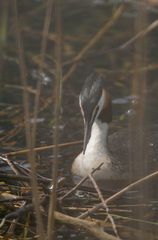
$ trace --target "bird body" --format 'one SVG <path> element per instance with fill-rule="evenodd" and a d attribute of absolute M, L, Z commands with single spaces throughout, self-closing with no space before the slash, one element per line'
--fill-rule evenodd
<path fill-rule="evenodd" d="M 107 148 L 106 143 L 106 139 L 108 130 L 108 126 L 106 123 L 102 123 L 98 120 L 96 120 L 93 124 L 91 134 L 91 136 L 86 148 L 85 154 L 82 152 L 78 155 L 74 162 L 72 168 L 72 172 L 77 176 L 79 172 L 79 175 L 83 177 L 91 173 L 93 169 L 96 169 L 101 163 L 102 165 L 103 166 L 99 169 L 101 170 L 95 172 L 95 178 L 99 180 L 100 179 L 102 179 L 106 177 L 108 178 L 112 177 L 113 173 L 112 172 L 112 166 L 110 157 Z"/>
<path fill-rule="evenodd" d="M 106 185 L 106 188 L 121 185 L 127 184 L 129 177 L 130 165 L 128 161 L 129 159 L 129 153 L 132 154 L 136 151 L 137 145 L 136 141 L 134 142 L 135 148 L 131 144 L 129 136 L 129 129 L 123 130 L 119 133 L 114 133 L 108 137 L 108 132 L 109 124 L 112 120 L 112 112 L 110 95 L 104 86 L 104 82 L 102 78 L 96 74 L 91 74 L 87 79 L 80 94 L 79 103 L 84 122 L 84 139 L 83 150 L 76 158 L 73 163 L 72 168 L 72 173 L 76 182 L 91 173 L 95 168 L 96 170 L 93 175 L 96 181 L 102 185 Z M 146 146 L 145 146 L 147 154 L 146 154 L 145 158 L 152 158 L 153 161 L 156 155 L 156 163 L 158 158 L 157 152 L 153 151 L 153 142 L 158 137 L 156 132 L 154 132 L 153 137 L 147 137 Z M 140 132 L 139 129 L 135 129 L 133 136 L 138 137 Z M 146 133 L 141 132 L 143 138 L 146 139 Z M 135 167 L 139 170 L 140 166 L 138 162 L 138 166 Z M 103 165 L 98 169 L 96 168 L 101 164 Z"/>

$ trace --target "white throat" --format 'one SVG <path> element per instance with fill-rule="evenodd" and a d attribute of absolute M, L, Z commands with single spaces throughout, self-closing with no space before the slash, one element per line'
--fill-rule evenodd
<path fill-rule="evenodd" d="M 105 121 L 104 123 L 97 119 L 96 119 L 94 123 L 93 124 L 91 132 L 91 136 L 86 148 L 85 155 L 89 154 L 90 153 L 95 153 L 104 154 L 108 152 L 107 149 L 107 139 L 108 129 L 108 125 Z"/>

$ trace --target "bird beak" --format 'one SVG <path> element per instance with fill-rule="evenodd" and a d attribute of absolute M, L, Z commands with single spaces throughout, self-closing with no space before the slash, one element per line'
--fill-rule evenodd
<path fill-rule="evenodd" d="M 93 123 L 92 121 L 85 121 L 84 128 L 84 137 L 83 150 L 83 154 L 85 154 L 86 148 L 88 143 L 91 136 L 91 131 Z"/>

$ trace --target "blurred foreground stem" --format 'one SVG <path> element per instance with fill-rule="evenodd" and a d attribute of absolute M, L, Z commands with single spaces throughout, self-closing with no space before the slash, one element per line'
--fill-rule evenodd
<path fill-rule="evenodd" d="M 55 231 L 54 224 L 55 220 L 54 215 L 56 208 L 56 194 L 57 186 L 58 166 L 58 159 L 59 145 L 58 147 L 59 139 L 59 132 L 60 112 L 61 107 L 62 87 L 62 61 L 61 57 L 62 45 L 62 39 L 61 14 L 61 4 L 60 0 L 56 0 L 55 3 L 55 16 L 56 38 L 57 36 L 56 43 L 55 52 L 56 72 L 56 78 L 55 99 L 55 104 L 54 131 L 54 135 L 53 140 L 55 148 L 54 149 L 53 173 L 53 187 L 54 185 L 50 199 L 49 211 L 48 216 L 48 220 L 47 239 L 49 240 L 53 240 Z"/>

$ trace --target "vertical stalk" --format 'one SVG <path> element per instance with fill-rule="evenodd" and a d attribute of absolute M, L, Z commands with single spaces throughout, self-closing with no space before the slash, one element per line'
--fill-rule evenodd
<path fill-rule="evenodd" d="M 59 138 L 59 132 L 60 112 L 61 107 L 62 87 L 62 61 L 61 57 L 62 45 L 62 36 L 61 15 L 61 2 L 60 0 L 56 0 L 55 3 L 55 18 L 56 38 L 55 56 L 56 58 L 56 78 L 55 99 L 55 107 L 54 128 L 54 132 L 53 141 L 55 146 L 54 151 L 53 173 L 53 188 L 52 193 L 50 197 L 50 201 L 48 217 L 48 218 L 47 239 L 50 240 L 54 239 L 54 235 L 55 231 L 54 224 L 55 220 L 54 217 L 54 213 L 56 209 L 56 194 L 57 186 L 58 166 L 58 154 L 59 150 L 58 146 Z"/>
<path fill-rule="evenodd" d="M 143 132 L 147 132 L 146 126 L 147 120 L 146 108 L 147 104 L 146 99 L 146 90 L 147 88 L 146 83 L 147 75 L 146 71 L 140 71 L 140 69 L 146 66 L 147 56 L 147 40 L 145 35 L 137 40 L 135 45 L 134 64 L 134 68 L 135 72 L 134 77 L 132 83 L 132 95 L 135 95 L 139 97 L 138 102 L 134 108 L 136 113 L 134 117 L 131 122 L 130 129 L 131 144 L 136 151 L 133 153 L 131 153 L 130 165 L 131 171 L 132 176 L 131 177 L 135 179 L 143 177 L 146 173 L 146 143 L 144 137 Z M 134 28 L 136 33 L 140 32 L 147 27 L 147 14 L 145 8 L 138 1 L 137 5 L 138 9 L 138 15 L 135 20 L 135 24 Z M 141 208 L 137 213 L 137 217 L 141 218 L 144 215 Z M 141 192 L 145 193 L 145 186 L 141 186 Z M 135 135 L 134 131 L 131 131 L 136 128 L 138 130 L 138 134 Z M 144 239 L 144 233 L 145 232 L 141 231 L 142 237 L 141 239 Z M 141 199 L 137 199 L 138 205 L 140 200 Z"/>
<path fill-rule="evenodd" d="M 147 119 L 146 108 L 147 104 L 146 99 L 146 88 L 147 90 L 146 81 L 147 77 L 146 75 L 146 71 L 141 71 L 139 70 L 145 66 L 146 66 L 147 56 L 147 41 L 146 36 L 143 36 L 143 38 L 138 39 L 135 45 L 134 64 L 135 73 L 133 78 L 132 85 L 132 95 L 135 95 L 139 97 L 139 98 L 138 102 L 136 106 L 134 106 L 136 114 L 132 120 L 132 123 L 131 127 L 138 127 L 140 133 L 134 144 L 136 144 L 136 149 L 138 149 L 139 150 L 135 152 L 133 157 L 136 164 L 134 164 L 133 173 L 136 174 L 138 173 L 141 178 L 144 174 L 146 169 L 144 162 L 145 143 L 143 138 L 143 134 L 142 134 L 146 125 Z M 140 32 L 147 27 L 147 15 L 146 10 L 142 7 L 141 3 L 137 3 L 139 8 L 139 11 L 138 16 L 135 20 L 135 32 L 138 33 Z M 139 168 L 139 173 L 138 171 Z M 134 176 L 137 177 L 139 176 Z"/>
<path fill-rule="evenodd" d="M 6 42 L 7 32 L 8 16 L 9 5 L 8 4 L 8 0 L 2 0 L 0 3 L 0 54 L 4 53 L 3 52 L 3 48 Z"/>
<path fill-rule="evenodd" d="M 5 44 L 6 46 L 7 36 L 8 20 L 8 15 L 9 7 L 8 0 L 1 0 L 0 3 L 0 81 L 2 76 L 3 62 L 3 55 L 5 51 L 4 50 Z M 1 84 L 1 80 L 0 82 Z"/>
<path fill-rule="evenodd" d="M 13 0 L 13 6 L 15 25 L 15 29 L 17 44 L 18 48 L 19 62 L 20 72 L 22 84 L 24 88 L 23 93 L 24 114 L 25 124 L 25 131 L 27 147 L 29 149 L 28 154 L 28 159 L 30 163 L 31 169 L 31 183 L 33 199 L 33 202 L 35 210 L 37 226 L 37 232 L 39 235 L 39 239 L 42 240 L 44 239 L 44 232 L 42 220 L 40 212 L 40 203 L 38 189 L 37 179 L 35 173 L 36 172 L 34 154 L 32 145 L 31 132 L 30 120 L 29 105 L 29 98 L 27 90 L 27 73 L 26 66 L 24 58 L 24 53 L 23 46 L 21 38 L 19 23 L 18 18 L 17 4 L 17 0 Z"/>
<path fill-rule="evenodd" d="M 34 122 L 32 128 L 32 142 L 33 146 L 35 146 L 36 140 L 36 128 L 37 126 L 36 121 L 38 113 L 39 107 L 39 101 L 41 92 L 42 78 L 40 74 L 41 73 L 43 69 L 43 65 L 45 60 L 45 55 L 47 44 L 49 29 L 51 21 L 52 17 L 51 19 L 52 14 L 53 4 L 54 0 L 47 0 L 46 12 L 44 25 L 43 30 L 43 36 L 41 46 L 41 63 L 39 69 L 39 79 L 37 85 L 35 100 L 34 105 Z"/>

